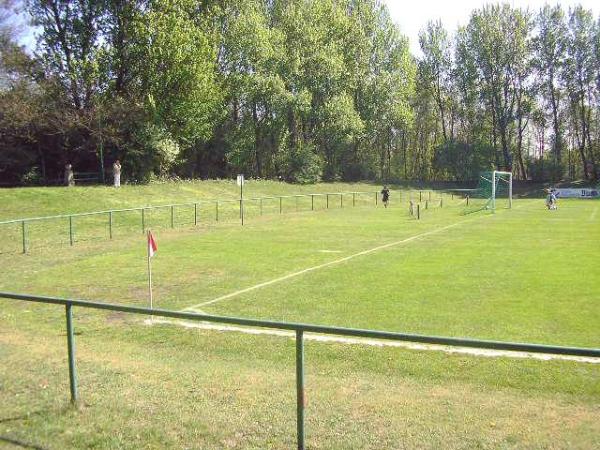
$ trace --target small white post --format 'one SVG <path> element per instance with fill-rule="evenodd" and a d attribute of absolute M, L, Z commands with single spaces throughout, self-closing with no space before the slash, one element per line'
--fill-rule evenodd
<path fill-rule="evenodd" d="M 512 173 L 510 173 L 509 178 L 509 209 L 512 209 L 512 205 L 513 189 L 513 177 Z"/>
<path fill-rule="evenodd" d="M 496 194 L 496 173 L 495 169 L 492 173 L 492 180 L 491 178 L 492 186 L 492 211 L 495 212 L 496 204 L 496 198 L 495 200 Z"/>
<path fill-rule="evenodd" d="M 148 287 L 149 295 L 150 309 L 153 309 L 153 302 L 152 281 L 151 256 L 150 253 L 150 244 L 151 243 L 147 242 L 147 255 L 148 277 Z M 148 230 L 148 234 L 147 238 L 149 239 L 150 233 Z"/>

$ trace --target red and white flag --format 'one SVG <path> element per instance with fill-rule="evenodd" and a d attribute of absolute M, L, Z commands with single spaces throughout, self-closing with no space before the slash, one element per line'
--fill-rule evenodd
<path fill-rule="evenodd" d="M 157 250 L 157 246 L 153 236 L 151 232 L 149 231 L 148 230 L 147 238 L 148 252 L 148 256 L 149 258 L 153 257 Z"/>

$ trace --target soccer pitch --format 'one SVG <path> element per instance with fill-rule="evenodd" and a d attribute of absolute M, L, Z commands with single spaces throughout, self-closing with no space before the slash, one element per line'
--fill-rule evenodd
<path fill-rule="evenodd" d="M 594 201 L 562 200 L 557 211 L 547 211 L 542 199 L 516 199 L 513 208 L 463 215 L 462 200 L 444 197 L 444 206 L 423 210 L 420 221 L 409 215 L 406 197 L 400 203 L 396 192 L 389 208 L 371 205 L 251 217 L 243 227 L 233 222 L 207 226 L 155 230 L 159 250 L 152 261 L 155 307 L 220 315 L 423 334 L 598 348 L 600 271 L 597 261 L 600 238 L 600 204 Z M 28 427 L 0 425 L 0 433 L 16 429 L 27 442 L 44 442 L 60 447 L 98 442 L 99 448 L 149 446 L 187 446 L 191 442 L 199 448 L 288 448 L 293 445 L 293 402 L 285 395 L 291 393 L 290 340 L 276 336 L 244 335 L 238 331 L 184 328 L 178 321 L 154 321 L 151 326 L 139 318 L 82 310 L 76 311 L 76 330 L 80 330 L 82 392 L 92 406 L 75 417 L 56 406 L 64 399 L 63 316 L 50 306 L 5 302 L 0 316 L 2 352 L 7 363 L 0 373 L 6 381 L 3 401 L 11 415 L 41 407 L 40 418 L 27 418 Z M 364 346 L 314 342 L 309 345 L 309 446 L 313 448 L 392 448 L 398 441 L 408 446 L 463 448 L 466 444 L 483 447 L 588 447 L 597 441 L 600 365 L 567 361 L 527 361 Z M 113 240 L 89 240 L 71 247 L 45 248 L 26 255 L 12 255 L 0 274 L 0 290 L 147 306 L 146 239 L 140 232 Z M 50 387 L 40 394 L 37 367 L 41 367 Z M 71 419 L 81 428 L 73 436 L 62 433 Z M 135 431 L 114 435 L 113 429 L 126 422 Z M 179 432 L 151 429 L 156 420 Z M 569 416 L 570 424 L 560 428 L 560 416 Z M 141 418 L 149 408 L 158 416 Z M 265 429 L 251 424 L 271 422 Z M 34 362 L 22 359 L 24 350 Z"/>
<path fill-rule="evenodd" d="M 462 215 L 462 201 L 446 199 L 444 207 L 425 209 L 419 222 L 407 213 L 407 201 L 389 206 L 349 208 L 254 218 L 243 227 L 233 223 L 199 231 L 158 231 L 159 251 L 153 262 L 155 301 L 157 307 L 226 315 L 403 332 L 579 346 L 598 346 L 597 331 L 600 321 L 600 267 L 596 262 L 600 231 L 596 201 L 563 200 L 559 211 L 547 211 L 540 199 L 516 200 L 513 209 Z M 62 261 L 36 273 L 36 278 L 12 289 L 32 291 L 25 286 L 40 285 L 34 292 L 140 305 L 146 304 L 144 237 L 133 236 L 117 243 L 106 243 L 98 255 L 98 242 L 74 249 L 77 258 L 68 258 L 69 249 L 60 249 Z"/>
<path fill-rule="evenodd" d="M 425 212 L 420 223 L 407 215 L 405 208 L 342 210 L 290 218 L 264 230 L 264 224 L 228 231 L 222 240 L 199 240 L 197 248 L 189 248 L 188 258 L 204 260 L 200 266 L 179 264 L 179 269 L 190 277 L 196 269 L 209 275 L 187 286 L 180 282 L 173 293 L 165 298 L 165 306 L 216 314 L 416 333 L 587 346 L 598 346 L 600 275 L 595 244 L 600 241 L 600 228 L 594 217 L 598 204 L 563 200 L 560 211 L 547 211 L 538 199 L 515 201 L 515 208 L 493 214 L 485 212 L 465 217 L 457 213 L 457 205 Z M 171 267 L 177 264 L 178 249 L 172 252 L 167 245 L 157 266 Z"/>

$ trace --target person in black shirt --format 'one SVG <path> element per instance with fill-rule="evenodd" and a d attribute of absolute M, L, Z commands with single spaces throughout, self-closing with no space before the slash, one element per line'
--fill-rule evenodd
<path fill-rule="evenodd" d="M 382 201 L 385 207 L 386 208 L 387 208 L 389 201 L 389 196 L 390 192 L 386 185 L 385 187 L 384 185 L 382 192 L 381 190 L 382 200 Z"/>

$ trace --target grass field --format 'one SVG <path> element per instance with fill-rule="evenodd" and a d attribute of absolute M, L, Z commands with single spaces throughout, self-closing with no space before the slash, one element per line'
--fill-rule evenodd
<path fill-rule="evenodd" d="M 541 199 L 516 200 L 514 210 L 463 215 L 460 201 L 447 199 L 443 207 L 425 211 L 420 222 L 408 215 L 406 202 L 396 203 L 385 209 L 366 202 L 356 207 L 251 217 L 243 228 L 233 221 L 207 226 L 157 230 L 159 250 L 153 261 L 156 304 L 164 309 L 197 310 L 205 313 L 439 335 L 600 348 L 600 266 L 597 262 L 600 237 L 600 203 L 592 201 L 561 201 L 559 211 L 546 211 Z M 0 446 L 11 442 L 48 448 L 292 448 L 295 444 L 294 340 L 279 337 L 183 328 L 174 324 L 147 325 L 138 316 L 75 310 L 80 391 L 84 404 L 78 412 L 69 408 L 63 312 L 61 308 L 0 300 Z M 308 341 L 307 346 L 307 432 L 309 448 L 595 448 L 600 445 L 600 364 L 479 357 L 458 354 Z M 74 246 L 42 247 L 27 255 L 0 255 L 0 290 L 80 298 L 133 305 L 147 305 L 145 243 L 141 232 L 112 240 L 98 239 L 79 242 Z M 87 190 L 39 190 L 40 197 L 25 190 L 3 191 L 3 218 L 19 217 L 41 209 L 43 214 L 92 210 Z M 121 192 L 100 188 L 94 192 L 98 209 L 189 200 L 180 194 L 191 185 L 168 185 L 159 202 L 151 201 L 161 186 L 130 187 Z M 297 186 L 256 182 L 256 196 L 297 193 Z M 333 185 L 304 186 L 304 193 L 376 189 L 374 185 Z M 219 182 L 194 184 L 189 199 L 218 197 Z M 235 199 L 235 187 L 228 185 L 224 193 Z M 30 196 L 34 205 L 18 208 Z"/>

